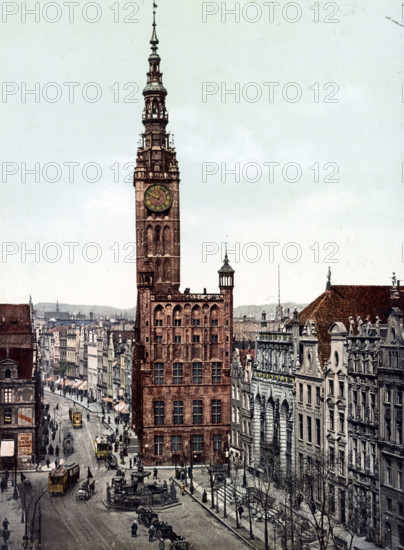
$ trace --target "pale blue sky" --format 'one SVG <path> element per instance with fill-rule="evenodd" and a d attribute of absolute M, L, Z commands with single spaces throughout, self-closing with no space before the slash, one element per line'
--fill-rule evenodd
<path fill-rule="evenodd" d="M 277 264 L 282 265 L 282 299 L 309 302 L 324 289 L 329 264 L 334 284 L 388 284 L 392 270 L 403 279 L 403 28 L 386 19 L 386 15 L 402 23 L 401 3 L 382 0 L 332 3 L 336 12 L 318 3 L 318 24 L 313 1 L 300 1 L 301 19 L 295 23 L 287 22 L 276 5 L 273 23 L 269 21 L 269 2 L 240 2 L 240 22 L 221 11 L 221 4 L 234 8 L 235 2 L 158 1 L 158 29 L 164 83 L 168 91 L 169 129 L 174 133 L 181 174 L 182 289 L 217 291 L 217 270 L 222 256 L 217 252 L 202 262 L 203 242 L 225 243 L 230 249 L 240 245 L 241 256 L 228 255 L 236 271 L 235 305 L 273 301 L 277 293 Z M 57 14 L 42 3 L 38 23 L 28 14 L 25 24 L 21 10 L 2 24 L 0 65 L 3 86 L 0 127 L 3 175 L 1 184 L 1 240 L 3 245 L 0 302 L 26 302 L 31 292 L 34 300 L 134 306 L 136 298 L 135 264 L 124 262 L 124 244 L 135 240 L 134 190 L 132 184 L 121 181 L 131 170 L 124 165 L 134 161 L 141 125 L 142 89 L 145 83 L 151 33 L 151 1 L 103 3 L 101 19 L 96 23 L 86 22 L 83 17 L 86 1 L 76 8 L 75 22 L 69 23 L 67 7 L 60 2 L 60 21 L 48 24 Z M 236 182 L 229 174 L 222 183 L 221 162 L 230 168 L 239 162 L 241 171 L 249 162 L 263 170 L 261 180 Z M 314 164 L 336 163 L 339 166 L 338 182 L 323 182 L 329 170 L 320 170 L 320 182 L 314 182 Z M 242 92 L 238 103 L 230 94 L 221 102 L 220 92 L 238 85 L 252 97 L 258 89 L 263 97 L 257 102 L 247 101 Z M 287 162 L 301 165 L 302 177 L 298 182 L 286 182 L 280 170 Z M 303 98 L 294 104 L 281 97 L 287 83 L 297 82 Z M 82 259 L 84 244 L 98 242 L 101 260 L 91 263 Z M 102 94 L 100 101 L 84 101 L 82 94 L 86 83 L 96 82 Z M 96 163 L 101 169 L 99 182 L 88 181 L 94 174 L 81 175 L 84 164 Z M 282 248 L 294 241 L 301 248 L 302 258 L 296 264 L 285 260 L 282 249 L 293 257 L 294 247 Z M 23 162 L 29 169 L 39 162 L 42 175 L 37 183 L 31 174 L 22 181 Z M 37 103 L 31 94 L 22 102 L 24 81 L 29 89 L 38 81 L 41 97 Z M 30 248 L 39 242 L 39 263 L 32 256 L 23 257 L 23 242 Z M 336 249 L 332 244 L 326 251 L 322 247 L 336 242 L 338 263 L 323 263 L 326 254 Z M 202 163 L 219 166 L 219 174 L 203 178 Z M 127 82 L 134 82 L 141 89 L 132 95 L 137 102 L 122 101 L 134 88 L 123 89 Z M 43 258 L 54 258 L 55 249 L 45 245 L 57 242 L 63 255 L 55 264 Z M 280 163 L 273 182 L 268 181 L 268 163 Z M 203 99 L 203 82 L 220 91 Z M 70 263 L 66 242 L 76 242 L 74 261 Z M 74 102 L 69 102 L 67 82 L 76 82 Z M 58 181 L 51 165 L 46 174 L 46 163 L 58 163 L 62 168 Z M 266 82 L 279 82 L 271 103 Z M 336 90 L 337 103 L 323 103 L 324 95 Z M 80 163 L 70 183 L 67 163 Z M 280 242 L 270 262 L 268 242 Z M 56 102 L 47 101 L 59 88 L 63 96 Z M 123 23 L 132 10 L 138 23 Z M 219 12 L 204 18 L 204 8 Z M 296 15 L 293 6 L 285 13 L 291 19 Z M 108 167 L 119 166 L 119 181 L 114 181 L 117 172 Z M 318 242 L 320 262 L 313 261 Z M 324 23 L 327 14 L 339 23 Z M 92 86 L 86 90 L 90 99 L 96 90 Z M 256 262 L 253 259 L 259 249 L 263 256 Z M 96 15 L 91 9 L 87 13 L 88 19 Z M 119 102 L 113 102 L 119 87 Z M 318 90 L 320 102 L 313 101 Z"/>

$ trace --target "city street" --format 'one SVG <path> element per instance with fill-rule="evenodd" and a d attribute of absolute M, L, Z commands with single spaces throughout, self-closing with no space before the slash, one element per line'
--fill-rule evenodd
<path fill-rule="evenodd" d="M 74 453 L 66 458 L 66 463 L 77 462 L 81 469 L 80 481 L 62 497 L 45 494 L 42 500 L 42 540 L 44 549 L 61 550 L 127 548 L 158 547 L 159 541 L 148 542 L 147 529 L 140 525 L 137 539 L 131 539 L 131 524 L 137 517 L 135 512 L 119 511 L 106 508 L 103 502 L 106 497 L 106 483 L 110 482 L 115 472 L 106 470 L 103 462 L 95 458 L 92 443 L 95 436 L 101 434 L 101 421 L 98 413 L 91 413 L 90 423 L 87 419 L 87 410 L 84 408 L 84 424 L 82 429 L 72 430 L 67 413 L 72 401 L 45 391 L 45 401 L 50 403 L 50 413 L 62 426 L 61 442 L 68 431 L 74 435 Z M 214 545 L 224 549 L 244 548 L 243 543 L 235 537 L 189 496 L 180 497 L 180 505 L 159 512 L 159 517 L 173 526 L 175 531 L 193 544 L 194 550 L 210 548 Z M 96 482 L 96 493 L 89 501 L 77 501 L 75 497 L 77 489 L 86 478 L 89 466 Z M 173 474 L 172 470 L 159 471 L 159 480 L 168 479 Z M 47 482 L 47 475 L 44 473 L 32 474 L 32 478 L 40 478 L 44 486 Z M 59 443 L 59 433 L 52 444 Z M 104 423 L 103 434 L 107 431 Z M 59 402 L 59 410 L 54 407 Z"/>

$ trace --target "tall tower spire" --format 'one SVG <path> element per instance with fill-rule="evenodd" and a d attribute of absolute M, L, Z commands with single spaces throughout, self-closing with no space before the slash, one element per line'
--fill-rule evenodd
<path fill-rule="evenodd" d="M 159 42 L 156 29 L 156 12 L 157 4 L 153 1 L 153 12 L 152 35 L 150 40 L 151 52 L 148 58 L 149 67 L 146 86 L 143 90 L 144 106 L 142 117 L 144 128 L 137 154 L 134 182 L 136 189 L 137 262 L 137 286 L 153 288 L 155 292 L 171 294 L 179 289 L 180 283 L 179 175 L 176 153 L 166 128 L 169 120 L 166 105 L 167 90 L 164 86 L 160 66 L 161 59 L 157 51 Z"/>

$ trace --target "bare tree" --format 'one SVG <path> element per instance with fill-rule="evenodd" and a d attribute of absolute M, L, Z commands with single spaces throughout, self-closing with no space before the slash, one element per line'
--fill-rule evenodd
<path fill-rule="evenodd" d="M 268 524 L 270 519 L 273 514 L 275 501 L 274 492 L 274 483 L 275 473 L 273 463 L 264 465 L 263 471 L 260 475 L 254 476 L 254 486 L 253 497 L 258 505 L 263 515 L 264 523 L 264 536 L 265 550 L 269 550 L 269 543 Z"/>
<path fill-rule="evenodd" d="M 300 517 L 305 517 L 307 521 L 307 526 L 311 532 L 315 535 L 320 550 L 326 550 L 331 544 L 335 544 L 334 529 L 337 521 L 334 519 L 335 511 L 335 489 L 334 485 L 335 479 L 332 473 L 332 465 L 322 455 L 313 459 L 308 459 L 304 474 L 297 478 L 295 487 L 297 508 L 300 510 Z"/>
<path fill-rule="evenodd" d="M 233 464 L 233 467 L 230 472 L 231 484 L 230 486 L 235 508 L 236 524 L 237 529 L 240 528 L 239 513 L 239 507 L 241 506 L 241 502 L 239 498 L 239 490 L 242 486 L 242 482 L 240 474 L 240 468 L 241 468 L 239 464 Z"/>
<path fill-rule="evenodd" d="M 349 536 L 349 541 L 347 550 L 351 550 L 352 548 L 355 536 L 360 536 L 366 530 L 366 524 L 367 500 L 364 494 L 359 494 L 351 485 L 348 489 L 348 500 L 349 512 L 348 519 L 345 524 L 345 528 Z"/>
<path fill-rule="evenodd" d="M 19 485 L 22 505 L 25 516 L 25 534 L 24 538 L 26 545 L 29 539 L 32 544 L 35 538 L 36 524 L 40 519 L 38 515 L 38 506 L 40 506 L 40 501 L 44 495 L 48 492 L 48 487 L 43 487 L 40 482 L 30 483 L 24 482 Z"/>

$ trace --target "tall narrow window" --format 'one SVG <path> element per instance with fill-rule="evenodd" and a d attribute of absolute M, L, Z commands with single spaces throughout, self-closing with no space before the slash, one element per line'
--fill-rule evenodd
<path fill-rule="evenodd" d="M 155 363 L 154 368 L 154 384 L 159 385 L 165 384 L 164 383 L 164 367 L 163 363 Z"/>
<path fill-rule="evenodd" d="M 171 449 L 172 453 L 180 453 L 181 451 L 181 436 L 172 436 L 171 439 Z"/>
<path fill-rule="evenodd" d="M 182 363 L 174 363 L 173 368 L 173 383 L 176 384 L 182 384 L 183 380 L 183 367 Z"/>
<path fill-rule="evenodd" d="M 222 434 L 214 434 L 213 437 L 213 445 L 214 451 L 220 452 L 221 450 L 222 452 Z"/>
<path fill-rule="evenodd" d="M 195 452 L 199 452 L 203 451 L 203 435 L 193 435 L 192 437 L 193 451 Z"/>
<path fill-rule="evenodd" d="M 344 413 L 339 413 L 339 432 L 342 433 L 344 432 L 345 424 L 345 420 Z"/>
<path fill-rule="evenodd" d="M 183 424 L 183 401 L 174 401 L 173 418 L 173 423 L 176 425 Z"/>
<path fill-rule="evenodd" d="M 213 362 L 212 365 L 212 383 L 215 384 L 220 384 L 221 382 L 221 363 L 219 362 Z"/>
<path fill-rule="evenodd" d="M 154 439 L 154 454 L 157 455 L 162 455 L 163 453 L 163 437 L 161 436 L 155 436 Z"/>
<path fill-rule="evenodd" d="M 334 431 L 334 409 L 330 409 L 329 412 L 329 418 L 330 430 Z"/>
<path fill-rule="evenodd" d="M 302 441 L 303 439 L 303 415 L 301 414 L 299 414 L 299 437 Z"/>
<path fill-rule="evenodd" d="M 193 424 L 202 424 L 202 400 L 194 400 L 193 403 Z"/>
<path fill-rule="evenodd" d="M 213 424 L 217 424 L 221 423 L 221 400 L 212 400 L 211 407 L 212 405 L 212 422 Z"/>
<path fill-rule="evenodd" d="M 155 425 L 160 425 L 164 424 L 164 402 L 162 401 L 158 401 L 154 402 L 154 415 Z"/>
<path fill-rule="evenodd" d="M 11 403 L 12 401 L 13 390 L 11 388 L 8 388 L 4 389 L 4 402 L 7 403 Z"/>
<path fill-rule="evenodd" d="M 307 428 L 308 438 L 308 442 L 312 442 L 312 420 L 310 416 L 308 416 L 307 419 Z"/>
<path fill-rule="evenodd" d="M 312 400 L 312 390 L 311 385 L 308 385 L 307 388 L 307 400 L 308 404 L 311 404 Z"/>
<path fill-rule="evenodd" d="M 198 362 L 199 363 L 193 363 L 193 384 L 202 384 L 202 363 Z"/>
<path fill-rule="evenodd" d="M 320 419 L 317 418 L 316 421 L 316 445 L 319 446 L 321 445 L 321 423 Z"/>

